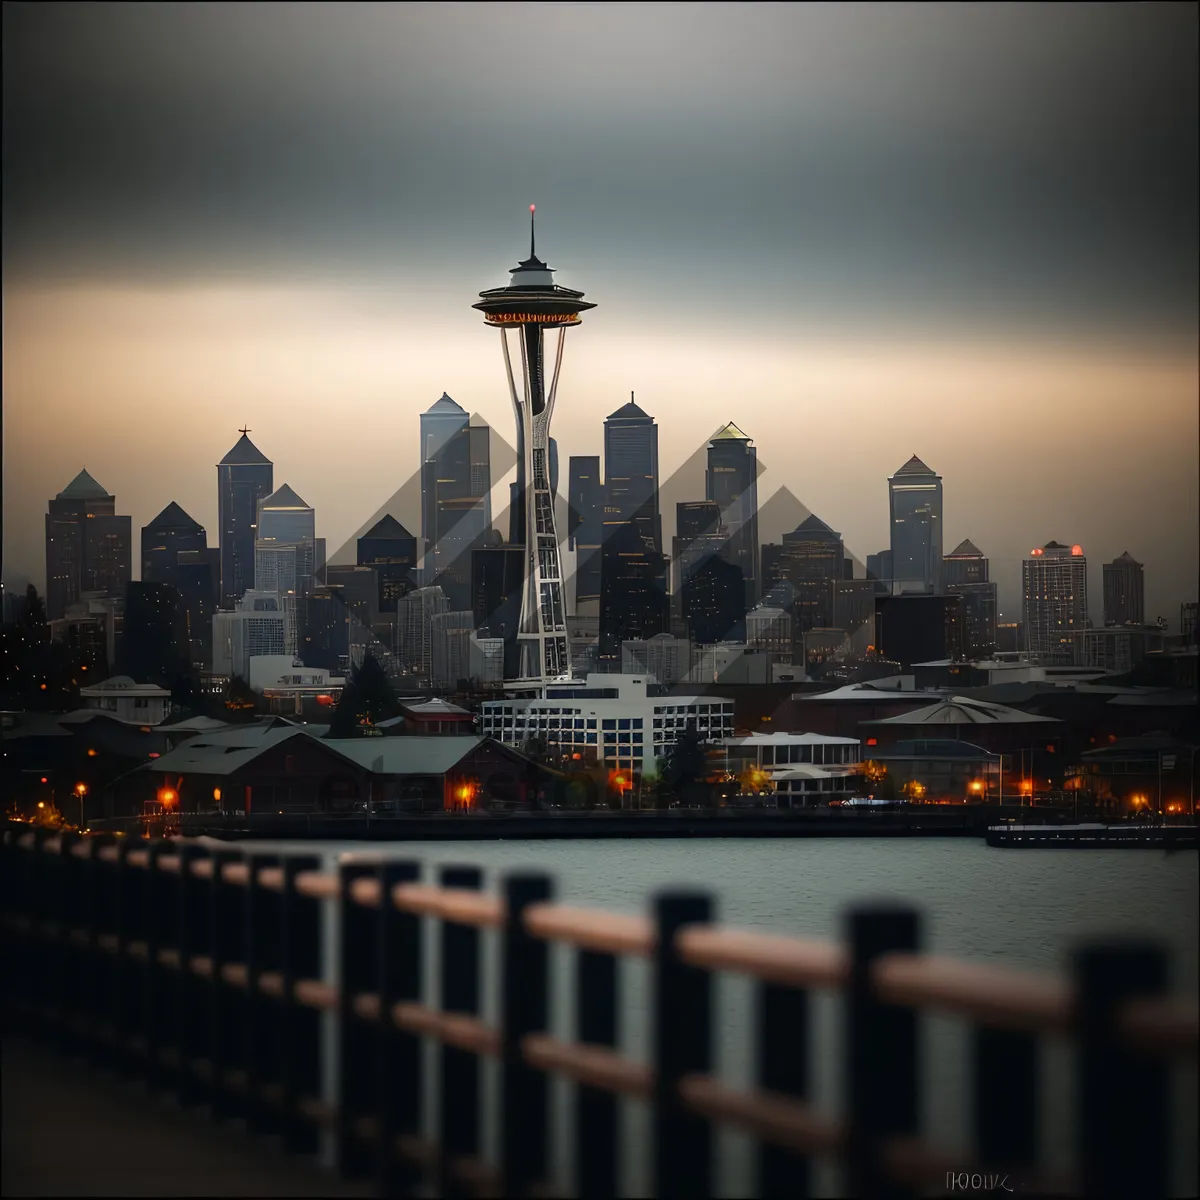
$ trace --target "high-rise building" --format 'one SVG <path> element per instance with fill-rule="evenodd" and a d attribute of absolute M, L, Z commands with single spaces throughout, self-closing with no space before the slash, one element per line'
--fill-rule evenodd
<path fill-rule="evenodd" d="M 171 502 L 156 518 L 141 530 L 141 577 L 143 582 L 175 584 L 179 552 L 207 550 L 207 532 L 175 502 Z"/>
<path fill-rule="evenodd" d="M 760 604 L 746 614 L 746 645 L 748 649 L 761 651 L 767 655 L 771 663 L 790 664 L 793 660 L 793 624 L 791 615 L 782 608 Z"/>
<path fill-rule="evenodd" d="M 560 550 L 555 525 L 554 496 L 549 475 L 549 433 L 567 328 L 580 324 L 580 313 L 596 307 L 579 292 L 554 284 L 552 269 L 535 255 L 531 205 L 531 255 L 514 269 L 508 286 L 482 292 L 474 308 L 484 313 L 487 324 L 500 330 L 510 393 L 518 418 L 518 454 L 525 521 L 525 564 L 519 638 L 521 681 L 540 684 L 548 680 L 570 680 L 571 672 Z M 547 388 L 543 332 L 556 327 L 559 331 L 552 374 Z M 522 370 L 520 393 L 513 370 L 508 337 L 509 329 L 519 331 Z"/>
<path fill-rule="evenodd" d="M 761 567 L 765 602 L 796 615 L 796 633 L 803 633 L 814 628 L 825 628 L 833 625 L 833 582 L 845 579 L 844 539 L 813 513 L 790 532 L 783 534 L 781 544 L 766 543 L 761 549 Z"/>
<path fill-rule="evenodd" d="M 1067 546 L 1052 540 L 1043 547 L 1034 549 L 1023 561 L 1023 627 L 1026 650 L 1044 665 L 1071 665 L 1074 660 L 1075 635 L 1086 628 L 1088 615 L 1086 558 L 1080 545 Z"/>
<path fill-rule="evenodd" d="M 968 659 L 990 658 L 997 648 L 997 618 L 998 604 L 996 584 L 989 581 L 989 559 L 967 538 L 943 558 L 943 586 L 946 592 L 960 596 L 960 613 L 962 624 L 963 652 Z"/>
<path fill-rule="evenodd" d="M 600 547 L 602 539 L 604 508 L 599 456 L 571 456 L 569 460 L 569 489 L 568 548 L 575 552 L 575 604 L 597 604 L 600 592 Z"/>
<path fill-rule="evenodd" d="M 519 670 L 518 635 L 520 622 L 524 560 L 524 546 L 501 543 L 497 534 L 486 544 L 471 551 L 472 573 L 471 591 L 474 628 L 480 637 L 502 640 L 505 647 L 504 668 L 505 678 L 516 679 Z"/>
<path fill-rule="evenodd" d="M 1145 625 L 1144 584 L 1144 567 L 1126 551 L 1111 562 L 1103 565 L 1103 618 L 1105 626 L 1126 625 Z"/>
<path fill-rule="evenodd" d="M 620 672 L 622 642 L 633 640 L 645 640 L 669 630 L 668 566 L 666 558 L 656 548 L 647 524 L 634 520 L 615 526 L 607 536 L 601 551 L 601 594 L 599 608 L 599 666 L 601 671 Z"/>
<path fill-rule="evenodd" d="M 272 590 L 283 594 L 304 595 L 314 584 L 318 568 L 314 510 L 285 483 L 259 502 L 255 546 L 255 590 Z"/>
<path fill-rule="evenodd" d="M 45 525 L 46 569 L 47 584 L 46 607 L 47 618 L 51 620 L 65 616 L 67 607 L 77 602 L 84 593 L 97 593 L 105 596 L 122 597 L 131 577 L 131 517 L 116 515 L 114 498 L 86 470 L 82 470 L 69 485 L 49 501 Z"/>
<path fill-rule="evenodd" d="M 936 593 L 940 591 L 943 560 L 942 537 L 942 480 L 914 454 L 889 480 L 892 579 L 894 592 Z"/>
<path fill-rule="evenodd" d="M 396 655 L 401 665 L 407 672 L 425 680 L 430 678 L 432 669 L 431 646 L 432 619 L 436 614 L 448 612 L 448 600 L 440 587 L 427 587 L 413 590 L 399 600 L 397 610 Z"/>
<path fill-rule="evenodd" d="M 963 654 L 962 628 L 960 615 L 961 601 L 960 596 L 915 593 L 876 597 L 876 623 L 874 645 L 883 659 L 900 663 L 906 671 L 915 664 L 950 659 L 960 659 Z"/>
<path fill-rule="evenodd" d="M 723 557 L 741 570 L 744 582 L 746 607 L 757 602 L 760 589 L 757 480 L 758 470 L 756 449 L 751 438 L 730 422 L 710 440 L 707 454 L 706 499 L 717 503 L 727 536 Z"/>
<path fill-rule="evenodd" d="M 281 655 L 289 652 L 287 645 L 286 617 L 279 595 L 248 590 L 231 611 L 221 611 L 215 614 L 213 625 L 213 675 L 228 677 L 236 676 L 248 681 L 250 677 L 250 658 L 260 655 Z"/>
<path fill-rule="evenodd" d="M 219 597 L 220 563 L 219 548 L 178 551 L 173 579 L 182 599 L 187 625 L 192 664 L 211 664 L 212 657 L 213 616 L 218 609 Z"/>
<path fill-rule="evenodd" d="M 663 546 L 661 520 L 659 509 L 658 430 L 655 420 L 637 405 L 632 391 L 630 401 L 608 416 L 604 423 L 604 495 L 603 534 L 604 538 L 618 525 L 635 520 L 644 525 L 655 549 L 661 552 Z"/>
<path fill-rule="evenodd" d="M 249 429 L 242 428 L 239 440 L 218 465 L 218 502 L 221 587 L 221 606 L 230 610 L 254 584 L 254 558 L 259 502 L 273 491 L 273 465 L 248 438 Z"/>
<path fill-rule="evenodd" d="M 471 641 L 473 634 L 473 614 L 469 611 L 446 611 L 433 614 L 430 619 L 430 681 L 432 687 L 444 690 L 455 688 L 461 681 L 471 679 Z"/>
<path fill-rule="evenodd" d="M 417 540 L 402 524 L 389 514 L 385 515 L 356 541 L 356 560 L 358 565 L 374 567 L 379 585 L 377 608 L 381 614 L 394 614 L 398 598 L 416 586 L 415 573 L 417 565 Z"/>
<path fill-rule="evenodd" d="M 890 592 L 892 577 L 892 554 L 890 549 L 867 555 L 865 565 L 866 577 L 877 584 L 876 592 Z"/>
<path fill-rule="evenodd" d="M 433 543 L 435 536 L 432 526 L 433 497 L 430 490 L 430 477 L 426 470 L 426 463 L 438 460 L 443 449 L 455 434 L 469 425 L 470 414 L 444 392 L 442 396 L 427 410 L 419 416 L 420 432 L 419 459 L 422 476 L 421 501 L 420 551 L 423 557 Z"/>
<path fill-rule="evenodd" d="M 874 620 L 874 602 L 877 591 L 876 581 L 869 579 L 844 579 L 832 582 L 832 627 L 853 633 L 866 623 Z"/>
<path fill-rule="evenodd" d="M 467 424 L 450 433 L 435 454 L 423 463 L 423 490 L 427 525 L 423 579 L 442 587 L 455 610 L 469 608 L 470 586 L 470 551 L 481 543 L 491 526 L 490 428 L 484 424 Z"/>
<path fill-rule="evenodd" d="M 172 583 L 133 581 L 127 585 L 123 630 L 118 657 L 118 672 L 142 683 L 152 683 L 171 689 L 191 674 L 191 651 L 186 610 L 179 589 Z"/>
<path fill-rule="evenodd" d="M 630 676 L 652 676 L 657 683 L 668 689 L 686 678 L 691 666 L 691 642 L 687 637 L 680 638 L 668 633 L 660 633 L 648 639 L 630 640 L 622 642 L 622 660 L 621 673 Z"/>

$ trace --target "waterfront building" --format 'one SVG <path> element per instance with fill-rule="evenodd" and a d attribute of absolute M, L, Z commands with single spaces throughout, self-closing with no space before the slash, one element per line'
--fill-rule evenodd
<path fill-rule="evenodd" d="M 338 701 L 346 682 L 345 677 L 334 677 L 327 668 L 307 666 L 292 655 L 259 655 L 251 658 L 249 684 L 253 690 L 262 694 L 272 712 L 281 714 L 288 713 L 298 717 L 315 717 L 323 711 L 327 714 Z"/>
<path fill-rule="evenodd" d="M 486 701 L 481 705 L 480 732 L 518 749 L 534 738 L 546 742 L 553 752 L 573 759 L 577 753 L 582 765 L 596 765 L 641 776 L 655 770 L 666 749 L 689 724 L 708 742 L 733 735 L 733 701 L 710 695 L 659 695 L 644 675 L 594 674 L 585 680 L 545 686 L 543 696 Z"/>
<path fill-rule="evenodd" d="M 918 740 L 903 740 L 870 752 L 872 759 L 886 769 L 886 783 L 881 779 L 877 785 L 899 800 L 906 799 L 915 802 L 951 801 L 961 803 L 997 803 L 1001 798 L 1001 755 L 974 744 L 947 738 L 931 738 Z M 1010 800 L 1019 799 L 1019 779 L 1014 772 L 1010 780 Z"/>
<path fill-rule="evenodd" d="M 1144 567 L 1126 551 L 1111 562 L 1103 564 L 1103 618 L 1105 626 L 1135 625 L 1140 627 L 1145 623 L 1144 580 Z"/>
<path fill-rule="evenodd" d="M 644 525 L 643 535 L 648 536 L 655 550 L 661 552 L 663 547 L 659 495 L 658 459 L 658 428 L 653 417 L 644 412 L 635 402 L 632 391 L 630 401 L 609 415 L 604 422 L 604 471 L 605 479 L 601 538 L 604 542 L 618 526 L 635 521 Z"/>
<path fill-rule="evenodd" d="M 226 609 L 233 609 L 238 600 L 255 586 L 255 551 L 259 502 L 271 494 L 273 487 L 273 464 L 248 438 L 249 429 L 242 428 L 240 438 L 218 465 L 218 498 L 221 606 Z"/>
<path fill-rule="evenodd" d="M 799 808 L 824 806 L 856 796 L 861 777 L 861 744 L 859 739 L 813 733 L 773 732 L 722 739 L 726 773 L 745 785 L 748 776 L 757 788 L 773 796 L 777 808 Z"/>
<path fill-rule="evenodd" d="M 524 583 L 518 637 L 521 681 L 533 682 L 570 678 L 571 670 L 567 633 L 564 588 L 548 460 L 550 429 L 567 329 L 581 323 L 581 313 L 596 306 L 583 300 L 583 293 L 554 284 L 552 268 L 536 257 L 531 206 L 531 255 L 513 270 L 508 286 L 483 292 L 474 308 L 482 312 L 488 325 L 500 330 L 507 377 L 517 416 L 519 477 L 525 532 Z M 553 369 L 547 390 L 544 335 L 547 329 L 559 329 Z M 522 367 L 520 391 L 513 371 L 508 331 L 518 332 Z"/>
<path fill-rule="evenodd" d="M 131 517 L 116 515 L 115 498 L 84 469 L 49 502 L 45 520 L 46 586 L 46 613 L 48 621 L 64 617 L 69 606 L 79 601 L 85 592 L 121 598 L 132 576 L 131 545 Z"/>
<path fill-rule="evenodd" d="M 889 480 L 891 578 L 894 592 L 936 593 L 940 591 L 943 560 L 942 525 L 942 479 L 914 454 Z"/>
<path fill-rule="evenodd" d="M 757 454 L 752 439 L 731 422 L 716 433 L 710 441 L 707 454 L 706 499 L 717 504 L 727 535 L 722 557 L 741 570 L 745 589 L 745 605 L 747 609 L 757 601 L 760 583 L 759 558 L 757 477 L 758 473 Z"/>
<path fill-rule="evenodd" d="M 1045 665 L 1068 665 L 1074 662 L 1075 634 L 1088 628 L 1087 565 L 1083 550 L 1079 545 L 1068 546 L 1052 540 L 1042 547 L 1033 549 L 1023 561 L 1023 609 L 1022 620 L 1025 642 L 1024 649 Z"/>

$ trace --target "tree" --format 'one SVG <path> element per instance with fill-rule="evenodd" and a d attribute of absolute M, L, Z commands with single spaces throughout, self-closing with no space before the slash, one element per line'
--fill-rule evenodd
<path fill-rule="evenodd" d="M 225 688 L 222 699 L 222 719 L 232 722 L 246 722 L 254 720 L 264 696 L 252 689 L 246 680 L 234 674 L 230 679 Z"/>
<path fill-rule="evenodd" d="M 697 732 L 693 722 L 688 722 L 687 726 L 678 735 L 674 743 L 668 746 L 661 761 L 660 774 L 666 788 L 684 804 L 707 803 L 716 792 L 708 786 L 709 765 L 705 750 L 705 744 Z"/>
<path fill-rule="evenodd" d="M 377 732 L 376 727 L 380 722 L 401 715 L 400 705 L 391 684 L 377 659 L 368 652 L 360 666 L 353 668 L 350 680 L 344 689 L 330 723 L 328 737 L 335 738 L 370 736 Z"/>

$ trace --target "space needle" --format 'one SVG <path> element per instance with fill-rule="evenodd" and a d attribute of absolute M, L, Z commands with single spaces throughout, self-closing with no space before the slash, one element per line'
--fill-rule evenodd
<path fill-rule="evenodd" d="M 549 427 L 554 406 L 567 328 L 581 323 L 580 313 L 596 306 L 583 301 L 583 293 L 554 284 L 552 269 L 535 255 L 535 205 L 530 205 L 531 231 L 530 256 L 512 271 L 509 286 L 481 292 L 479 301 L 472 306 L 483 313 L 488 324 L 500 330 L 506 372 L 517 424 L 519 489 L 524 507 L 525 565 L 518 639 L 520 684 L 526 686 L 571 679 L 564 588 L 549 473 Z M 544 331 L 559 329 L 549 390 L 546 389 Z M 521 385 L 518 391 L 508 337 L 509 330 L 517 330 L 521 362 Z"/>

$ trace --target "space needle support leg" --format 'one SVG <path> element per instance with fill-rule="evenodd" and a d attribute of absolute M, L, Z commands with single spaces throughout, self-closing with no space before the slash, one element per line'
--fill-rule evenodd
<path fill-rule="evenodd" d="M 561 326 L 558 331 L 559 335 L 555 355 L 555 363 L 549 392 L 546 403 L 546 418 L 548 426 L 552 415 L 565 345 L 566 326 Z"/>

